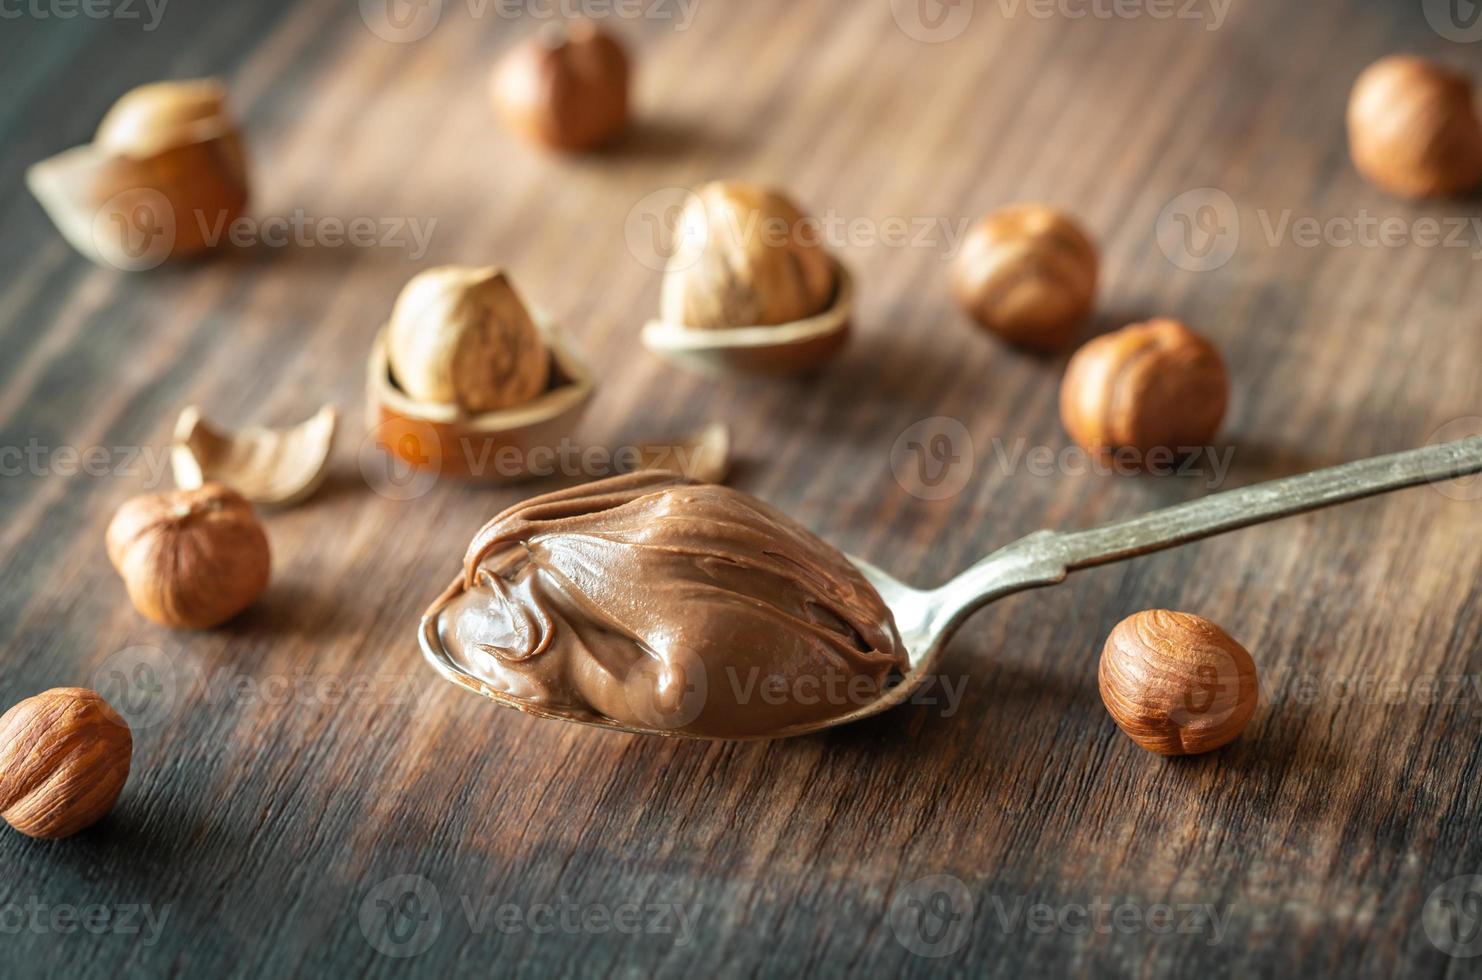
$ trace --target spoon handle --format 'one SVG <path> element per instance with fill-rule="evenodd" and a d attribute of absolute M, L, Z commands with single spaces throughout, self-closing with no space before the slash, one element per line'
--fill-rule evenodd
<path fill-rule="evenodd" d="M 1268 521 L 1382 493 L 1482 472 L 1482 435 L 1458 441 L 1344 464 L 1221 493 L 1087 530 L 1063 532 L 1042 531 L 1015 542 L 979 562 L 933 594 L 933 629 L 947 631 L 979 606 L 1011 593 L 1061 582 L 1070 571 L 1120 561 Z"/>
<path fill-rule="evenodd" d="M 1419 485 L 1482 472 L 1482 436 L 1353 462 L 1220 493 L 1088 530 L 1056 534 L 1056 549 L 1067 571 L 1114 562 L 1261 523 L 1350 501 Z"/>

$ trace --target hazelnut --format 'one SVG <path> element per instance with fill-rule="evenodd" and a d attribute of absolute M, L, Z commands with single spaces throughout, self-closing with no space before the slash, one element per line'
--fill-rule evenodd
<path fill-rule="evenodd" d="M 1355 82 L 1348 105 L 1347 118 L 1352 159 L 1359 172 L 1378 187 L 1404 197 L 1442 196 L 1463 193 L 1482 183 L 1482 125 L 1476 113 L 1469 79 L 1464 75 L 1416 56 L 1388 56 L 1368 67 Z"/>
<path fill-rule="evenodd" d="M 269 581 L 270 559 L 268 540 L 247 499 L 219 483 L 207 483 L 198 488 L 143 495 L 125 502 L 115 514 L 106 532 L 107 549 L 112 564 L 124 580 L 131 601 L 143 616 L 163 626 L 203 629 L 220 624 L 246 608 L 264 592 Z"/>
<path fill-rule="evenodd" d="M 137 157 L 152 155 L 176 146 L 197 141 L 203 136 L 202 128 L 214 130 L 217 124 L 228 120 L 226 105 L 227 91 L 219 81 L 212 79 L 153 82 L 137 87 L 118 99 L 105 115 L 95 135 L 94 145 L 110 152 Z"/>
<path fill-rule="evenodd" d="M 611 142 L 625 130 L 629 116 L 629 62 L 622 45 L 587 19 L 552 25 L 510 52 L 493 73 L 492 96 L 496 111 L 510 128 L 530 140 L 563 151 L 584 151 Z"/>
<path fill-rule="evenodd" d="M 958 303 L 984 327 L 1011 343 L 1037 351 L 1053 351 L 1065 347 L 1094 308 L 1099 259 L 1094 245 L 1076 221 L 1067 214 L 1042 205 L 1018 205 L 996 211 L 979 222 L 968 234 L 952 266 L 951 285 Z"/>
<path fill-rule="evenodd" d="M 79 688 L 56 688 L 20 702 L 0 717 L 0 814 L 13 828 L 31 837 L 50 839 L 66 838 L 96 823 L 110 812 L 129 776 L 133 738 L 126 722 L 97 692 Z"/>
<path fill-rule="evenodd" d="M 168 259 L 194 255 L 227 240 L 220 232 L 244 213 L 249 197 L 249 180 L 241 135 L 226 106 L 226 88 L 214 79 L 158 82 L 138 87 L 121 97 L 105 116 L 92 143 L 71 149 L 32 166 L 27 173 L 27 183 L 64 235 L 81 253 L 101 264 L 134 271 L 151 268 Z"/>
<path fill-rule="evenodd" d="M 810 317 L 828 308 L 837 287 L 833 261 L 820 243 L 818 231 L 786 195 L 766 187 L 735 180 L 706 184 L 687 199 L 677 232 L 679 245 L 666 270 L 661 299 L 661 318 L 668 323 L 703 329 L 782 325 Z"/>
<path fill-rule="evenodd" d="M 1183 451 L 1210 444 L 1220 428 L 1229 399 L 1229 383 L 1223 359 L 1208 341 L 1174 319 L 1154 319 L 1093 339 L 1072 356 L 1062 383 L 1059 402 L 1063 425 L 1072 439 L 1089 452 L 1098 454 L 1125 448 L 1145 455 L 1155 450 Z"/>
<path fill-rule="evenodd" d="M 1218 748 L 1237 738 L 1252 717 L 1257 701 L 1258 687 L 1256 667 L 1248 651 L 1216 625 L 1196 615 L 1165 610 L 1148 610 L 1131 615 L 1116 626 L 1108 637 L 1100 661 L 1098 676 L 1101 699 L 1118 726 L 1141 747 L 1166 756 L 1198 754 Z"/>
<path fill-rule="evenodd" d="M 421 402 L 452 404 L 472 415 L 525 404 L 547 389 L 550 379 L 550 355 L 528 309 L 500 269 L 445 266 L 423 272 L 410 281 L 396 301 L 388 331 L 388 359 L 393 378 L 408 395 Z"/>

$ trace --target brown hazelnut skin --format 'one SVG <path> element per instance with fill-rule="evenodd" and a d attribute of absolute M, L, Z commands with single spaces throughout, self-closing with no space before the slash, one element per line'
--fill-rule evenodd
<path fill-rule="evenodd" d="M 958 304 L 981 325 L 1010 343 L 1035 351 L 1052 352 L 1066 347 L 1094 308 L 1099 265 L 1096 247 L 1073 217 L 1044 205 L 1028 204 L 1008 207 L 990 214 L 971 229 L 952 265 L 951 287 Z"/>
<path fill-rule="evenodd" d="M 630 63 L 623 47 L 618 41 L 586 19 L 552 25 L 510 52 L 496 69 L 491 82 L 491 95 L 497 113 L 507 126 L 526 139 L 560 151 L 577 152 L 594 149 L 613 141 L 625 131 L 629 120 Z"/>
<path fill-rule="evenodd" d="M 1229 402 L 1229 380 L 1223 360 L 1212 344 L 1177 320 L 1156 319 L 1095 338 L 1073 354 L 1061 385 L 1060 408 L 1063 425 L 1072 439 L 1085 450 L 1097 455 L 1128 448 L 1144 456 L 1156 450 L 1182 451 L 1208 445 L 1217 434 Z"/>
<path fill-rule="evenodd" d="M 707 184 L 689 196 L 680 218 L 679 245 L 666 270 L 661 292 L 661 319 L 701 330 L 781 325 L 811 317 L 827 309 L 837 290 L 837 276 L 834 263 L 800 208 L 786 194 L 767 186 L 730 179 Z"/>
<path fill-rule="evenodd" d="M 1352 90 L 1347 111 L 1350 151 L 1355 167 L 1367 179 L 1385 191 L 1407 198 L 1456 195 L 1482 184 L 1482 123 L 1477 116 L 1470 80 L 1462 74 L 1422 58 L 1397 55 L 1381 59 L 1361 73 Z"/>
<path fill-rule="evenodd" d="M 0 717 L 0 815 L 19 832 L 40 839 L 66 838 L 98 822 L 111 811 L 129 776 L 133 740 L 126 721 L 96 692 L 79 688 L 56 688 L 20 702 Z"/>
<path fill-rule="evenodd" d="M 1197 615 L 1165 610 L 1147 610 L 1126 618 L 1113 629 L 1104 646 L 1098 673 L 1100 693 L 1105 706 L 1118 726 L 1142 748 L 1166 756 L 1199 754 L 1224 746 L 1239 736 L 1251 718 L 1259 697 L 1256 667 L 1248 651 L 1216 625 Z"/>
<path fill-rule="evenodd" d="M 109 559 L 123 579 L 134 607 L 147 618 L 163 626 L 203 629 L 215 626 L 238 614 L 262 595 L 268 585 L 271 561 L 267 537 L 248 500 L 221 484 L 208 482 L 199 488 L 143 495 L 127 501 L 118 509 L 105 534 Z"/>

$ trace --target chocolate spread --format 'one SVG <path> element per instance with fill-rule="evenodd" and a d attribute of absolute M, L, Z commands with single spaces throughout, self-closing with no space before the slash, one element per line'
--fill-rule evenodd
<path fill-rule="evenodd" d="M 872 586 L 840 552 L 757 499 L 726 487 L 690 484 L 674 473 L 645 471 L 539 496 L 508 509 L 490 522 L 472 539 L 461 576 L 435 605 L 441 638 L 453 660 L 495 692 L 576 719 L 606 718 L 631 727 L 718 737 L 758 737 L 840 716 L 875 701 L 891 677 L 908 669 L 907 657 L 890 612 Z"/>

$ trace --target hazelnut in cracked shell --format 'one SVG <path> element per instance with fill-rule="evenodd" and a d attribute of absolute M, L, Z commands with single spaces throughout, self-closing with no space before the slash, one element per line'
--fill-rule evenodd
<path fill-rule="evenodd" d="M 739 181 L 717 181 L 701 187 L 688 198 L 680 219 L 677 248 L 668 266 L 662 286 L 661 316 L 666 322 L 702 329 L 781 325 L 808 318 L 828 308 L 837 288 L 834 262 L 822 246 L 819 228 L 786 195 L 763 186 Z"/>
<path fill-rule="evenodd" d="M 508 509 L 479 531 L 466 553 L 463 574 L 433 607 L 442 641 L 454 661 L 497 693 L 577 720 L 602 717 L 630 727 L 718 738 L 766 737 L 849 713 L 876 700 L 892 677 L 909 667 L 892 615 L 878 594 L 844 555 L 782 514 L 748 495 L 722 486 L 692 484 L 672 472 L 641 472 L 551 493 Z"/>

